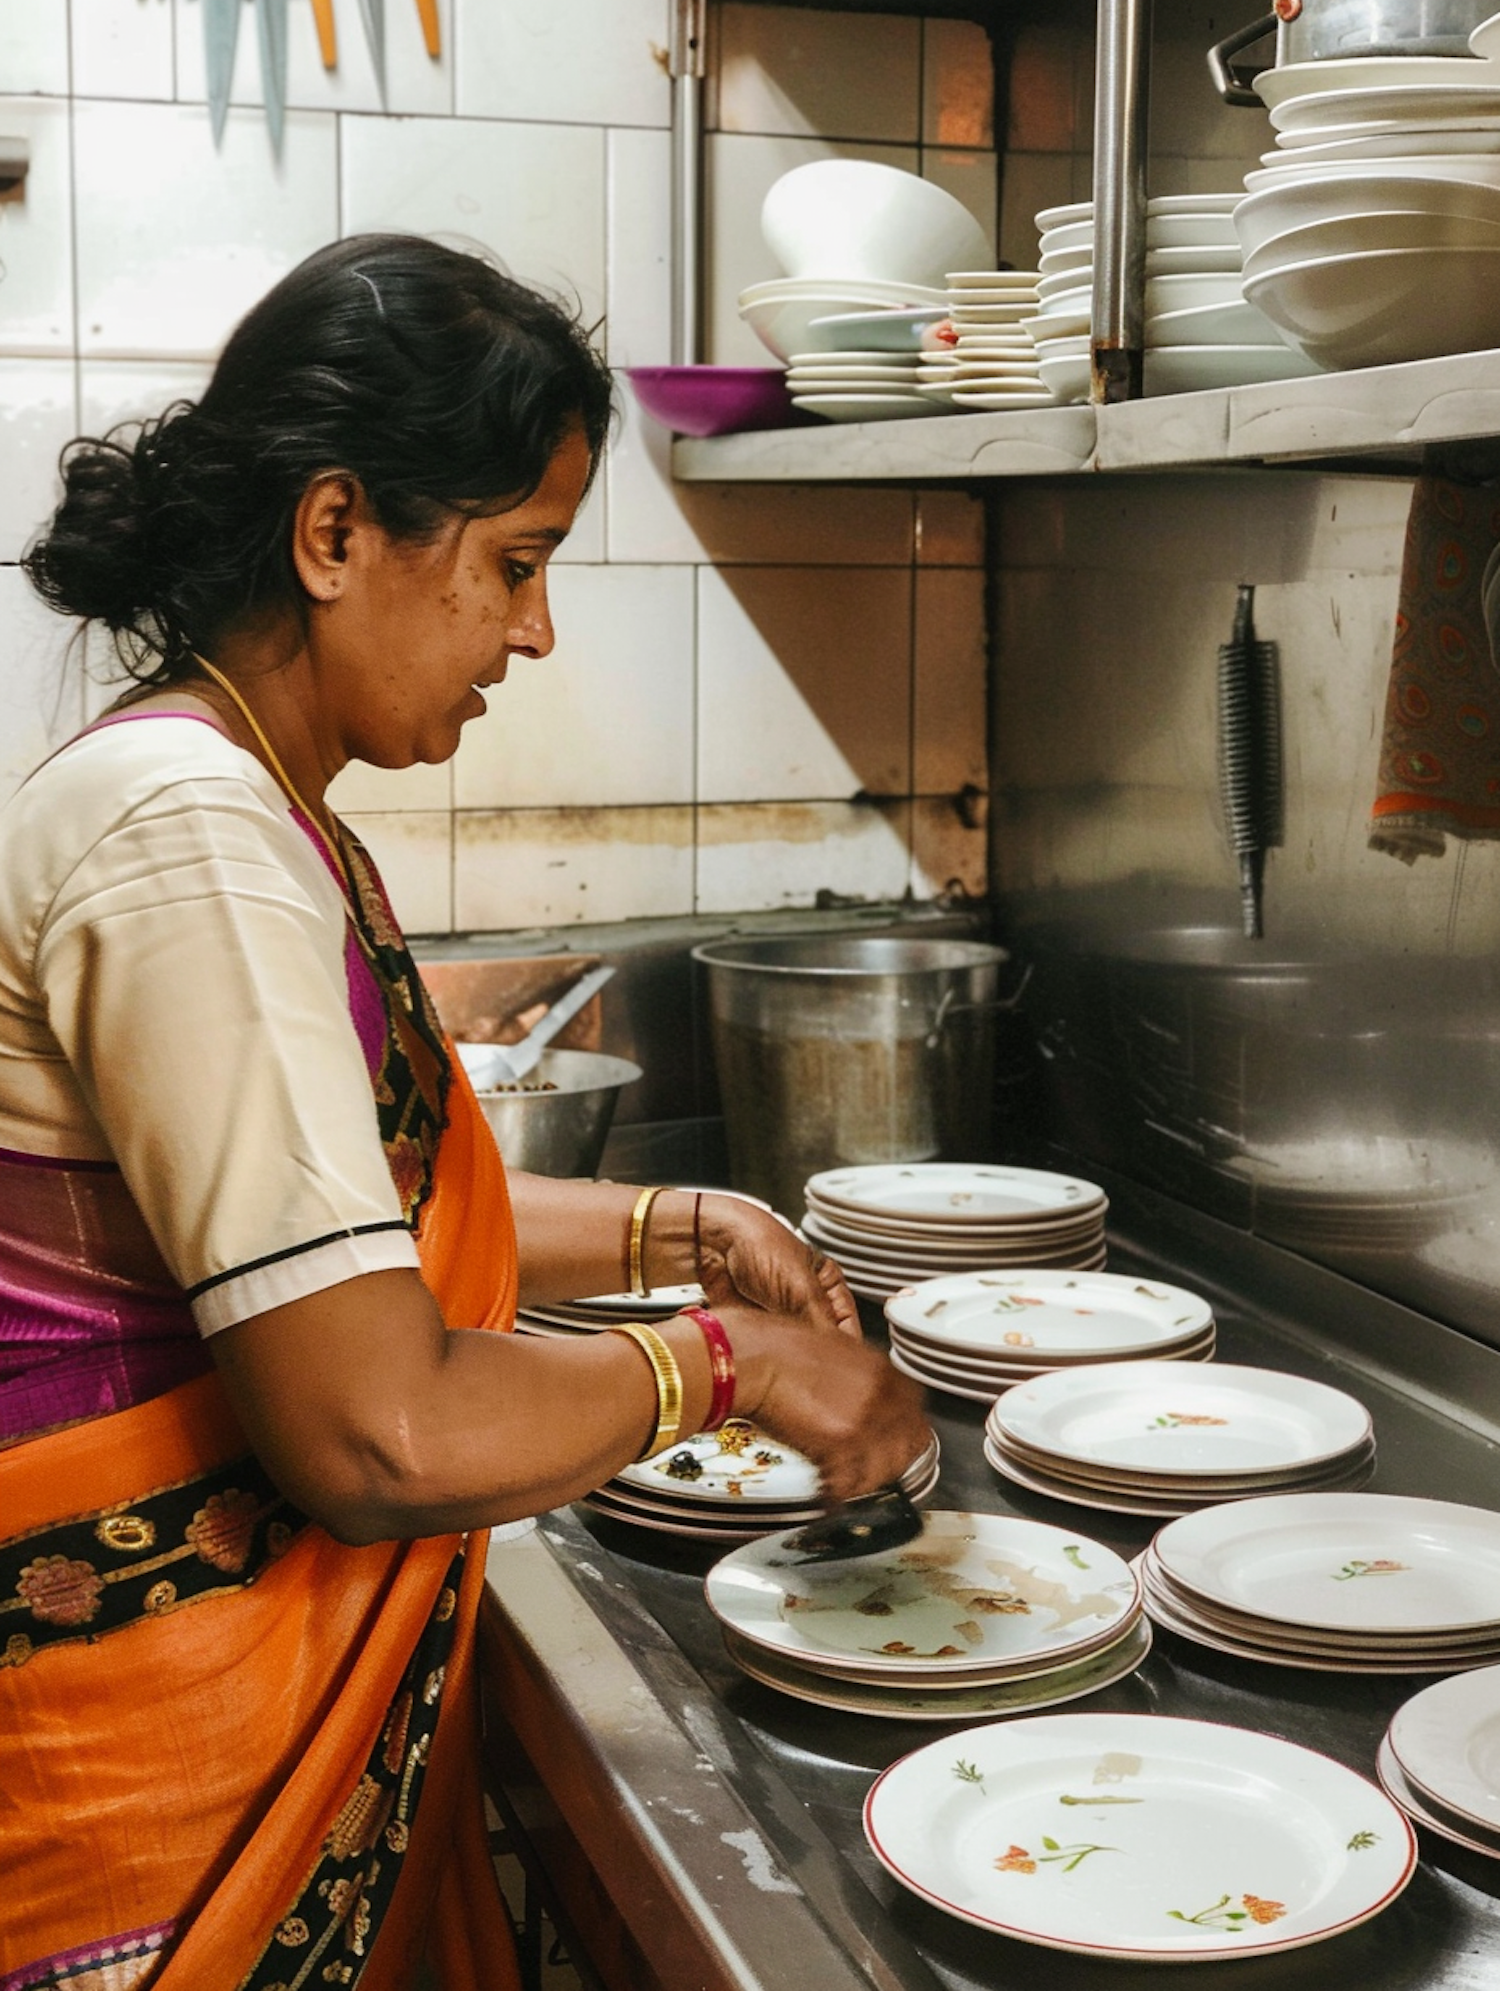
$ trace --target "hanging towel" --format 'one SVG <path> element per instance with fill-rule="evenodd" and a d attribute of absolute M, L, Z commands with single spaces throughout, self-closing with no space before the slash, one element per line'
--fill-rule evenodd
<path fill-rule="evenodd" d="M 1500 689 L 1491 632 L 1500 639 L 1500 488 L 1425 473 L 1415 483 L 1407 527 L 1391 670 L 1369 844 L 1411 865 L 1420 855 L 1442 856 L 1446 838 L 1500 839 Z"/>

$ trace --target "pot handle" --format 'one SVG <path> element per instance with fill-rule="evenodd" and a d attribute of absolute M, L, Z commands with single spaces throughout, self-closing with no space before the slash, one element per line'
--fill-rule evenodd
<path fill-rule="evenodd" d="M 1231 60 L 1234 56 L 1277 31 L 1280 22 L 1276 13 L 1270 13 L 1256 20 L 1217 43 L 1207 53 L 1207 63 L 1215 86 L 1226 105 L 1264 109 L 1262 100 L 1249 85 L 1247 72 L 1239 70 Z"/>
<path fill-rule="evenodd" d="M 940 999 L 926 1044 L 929 1049 L 937 1048 L 946 1020 L 955 1014 L 984 1011 L 1009 1011 L 1017 1007 L 1031 979 L 1034 965 L 1027 964 L 1015 989 L 1011 994 L 983 1003 L 959 1003 L 954 1000 L 954 990 L 950 987 Z"/>

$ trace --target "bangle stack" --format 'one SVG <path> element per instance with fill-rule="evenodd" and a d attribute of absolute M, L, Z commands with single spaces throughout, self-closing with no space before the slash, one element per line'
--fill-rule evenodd
<path fill-rule="evenodd" d="M 709 1412 L 701 1430 L 709 1433 L 719 1430 L 733 1414 L 736 1388 L 736 1373 L 733 1349 L 723 1323 L 711 1312 L 700 1306 L 689 1306 L 682 1310 L 684 1316 L 693 1320 L 702 1332 L 709 1358 L 712 1381 L 712 1393 Z"/>
<path fill-rule="evenodd" d="M 607 1331 L 628 1337 L 638 1346 L 651 1367 L 657 1390 L 657 1414 L 653 1434 L 647 1446 L 638 1456 L 640 1461 L 649 1460 L 676 1442 L 681 1430 L 684 1396 L 681 1372 L 670 1346 L 653 1328 L 639 1323 L 613 1323 Z"/>

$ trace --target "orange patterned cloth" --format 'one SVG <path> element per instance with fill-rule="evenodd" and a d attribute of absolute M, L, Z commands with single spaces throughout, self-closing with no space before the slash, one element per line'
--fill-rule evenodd
<path fill-rule="evenodd" d="M 436 1910 L 444 1991 L 503 1991 L 518 1984 L 511 1933 L 488 1860 L 480 1790 L 474 1635 L 485 1564 L 483 1535 L 346 1547 L 288 1508 L 265 1482 L 213 1373 L 145 1402 L 0 1451 L 0 1553 L 17 1567 L 0 1624 L 0 1991 L 289 1991 L 294 1986 L 400 1991 L 410 1982 Z M 513 1322 L 518 1271 L 502 1163 L 456 1057 L 447 1118 L 417 1239 L 424 1277 L 451 1325 L 504 1329 Z M 134 1585 L 130 1621 L 95 1630 L 100 1598 Z"/>
<path fill-rule="evenodd" d="M 1500 489 L 1425 474 L 1416 481 L 1408 521 L 1370 845 L 1411 864 L 1421 855 L 1442 856 L 1446 839 L 1500 838 L 1500 681 L 1492 655 L 1486 597 L 1500 535 Z"/>

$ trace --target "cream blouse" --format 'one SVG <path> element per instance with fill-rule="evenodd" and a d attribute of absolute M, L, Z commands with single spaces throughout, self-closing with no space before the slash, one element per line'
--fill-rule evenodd
<path fill-rule="evenodd" d="M 169 714 L 144 715 L 85 734 L 41 767 L 0 810 L 0 1146 L 13 1157 L 117 1164 L 165 1263 L 186 1291 L 203 1334 L 369 1271 L 418 1265 L 380 1138 L 369 1071 L 351 1018 L 345 965 L 346 919 L 340 890 L 269 772 L 211 724 Z"/>

